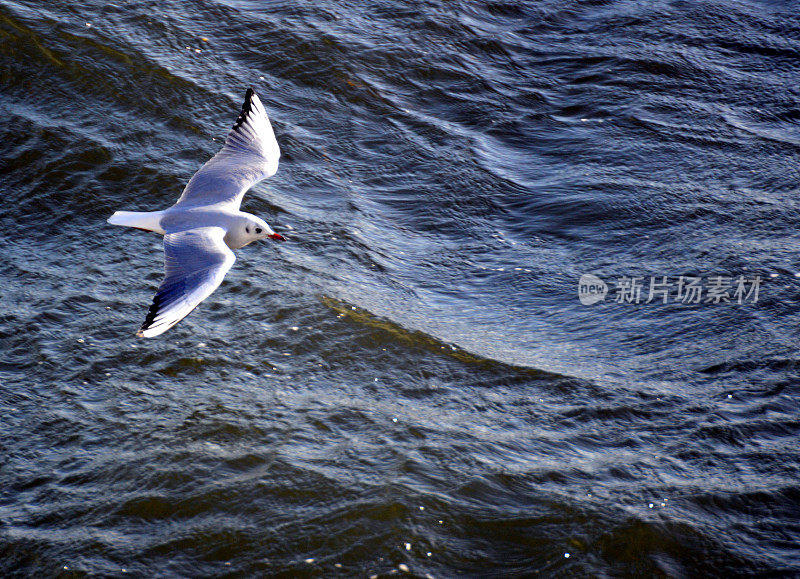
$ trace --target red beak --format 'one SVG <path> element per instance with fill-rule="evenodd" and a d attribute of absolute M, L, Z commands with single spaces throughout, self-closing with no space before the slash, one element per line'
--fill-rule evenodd
<path fill-rule="evenodd" d="M 269 237 L 275 240 L 280 241 L 286 241 L 286 239 L 281 235 L 277 233 L 273 233 L 272 235 L 269 235 Z"/>

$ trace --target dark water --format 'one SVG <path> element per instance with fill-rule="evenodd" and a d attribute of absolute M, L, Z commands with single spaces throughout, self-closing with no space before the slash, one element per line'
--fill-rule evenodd
<path fill-rule="evenodd" d="M 800 212 L 800 15 L 794 2 L 674 1 L 247 2 L 243 1 L 47 2 L 0 0 L 0 288 L 0 570 L 3 576 L 380 576 L 395 572 L 426 577 L 800 575 L 800 396 L 798 219 Z M 134 337 L 163 271 L 159 237 L 105 225 L 113 210 L 160 209 L 172 204 L 193 172 L 218 149 L 250 84 L 262 95 L 284 154 L 278 174 L 249 193 L 242 207 L 265 218 L 292 242 L 245 247 L 221 288 L 165 337 L 144 341 Z M 650 277 L 721 276 L 763 279 L 758 299 L 720 303 L 616 303 L 614 282 L 624 276 Z M 591 272 L 610 284 L 606 301 L 587 307 L 578 300 L 578 278 Z"/>

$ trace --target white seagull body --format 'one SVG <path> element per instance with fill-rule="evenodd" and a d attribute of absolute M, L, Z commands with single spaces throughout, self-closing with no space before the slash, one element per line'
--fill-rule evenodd
<path fill-rule="evenodd" d="M 218 287 L 236 259 L 233 250 L 262 238 L 285 239 L 274 231 L 262 219 L 239 210 L 242 198 L 250 187 L 277 172 L 280 150 L 265 109 L 251 87 L 247 92 L 241 112 L 228 136 L 222 149 L 191 178 L 175 205 L 163 211 L 147 212 L 116 211 L 108 223 L 158 232 L 164 236 L 165 262 L 165 277 L 160 285 L 144 322 L 137 334 L 141 337 L 152 337 L 162 334 L 186 316 Z"/>

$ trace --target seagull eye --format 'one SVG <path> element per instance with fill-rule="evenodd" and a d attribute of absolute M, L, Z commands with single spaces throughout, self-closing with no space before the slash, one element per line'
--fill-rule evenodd
<path fill-rule="evenodd" d="M 262 229 L 260 228 L 256 228 L 256 234 L 258 234 L 262 233 Z"/>

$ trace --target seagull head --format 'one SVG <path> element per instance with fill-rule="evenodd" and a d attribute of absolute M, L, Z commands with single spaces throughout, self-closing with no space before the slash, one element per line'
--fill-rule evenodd
<path fill-rule="evenodd" d="M 283 236 L 274 232 L 270 226 L 263 220 L 253 215 L 245 214 L 245 218 L 241 221 L 239 226 L 240 230 L 236 237 L 238 238 L 235 245 L 241 247 L 259 239 L 270 238 L 279 241 L 286 241 Z"/>

